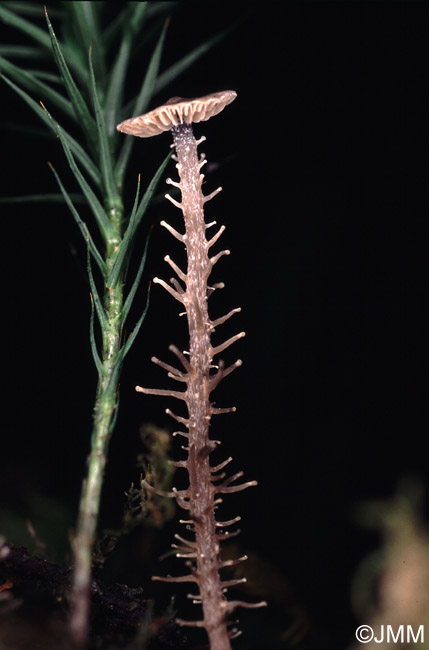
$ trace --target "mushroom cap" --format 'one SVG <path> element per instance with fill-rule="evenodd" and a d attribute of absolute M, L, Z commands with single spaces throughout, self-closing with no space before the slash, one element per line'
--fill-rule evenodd
<path fill-rule="evenodd" d="M 204 121 L 219 113 L 236 98 L 237 93 L 231 90 L 227 90 L 209 94 L 203 97 L 188 99 L 177 97 L 171 98 L 164 104 L 145 114 L 125 120 L 116 127 L 119 131 L 139 137 L 150 137 L 169 130 L 173 127 L 184 122 L 188 123 Z"/>

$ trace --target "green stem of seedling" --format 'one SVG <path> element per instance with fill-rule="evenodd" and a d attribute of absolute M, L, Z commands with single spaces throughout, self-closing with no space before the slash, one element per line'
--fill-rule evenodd
<path fill-rule="evenodd" d="M 120 368 L 122 364 L 121 349 L 122 338 L 123 278 L 122 273 L 114 287 L 105 289 L 104 304 L 106 322 L 102 332 L 102 370 L 99 374 L 94 412 L 94 421 L 87 477 L 83 483 L 76 534 L 74 541 L 74 565 L 71 626 L 72 635 L 77 644 L 82 647 L 87 643 L 89 615 L 92 549 L 96 532 L 103 479 L 109 442 L 118 405 L 118 387 Z M 107 243 L 105 260 L 106 266 L 105 280 L 107 286 L 107 278 L 115 260 L 120 237 L 112 235 Z M 120 232 L 123 211 L 118 208 L 110 211 L 109 217 L 115 232 Z"/>
<path fill-rule="evenodd" d="M 159 167 L 139 203 L 140 178 L 137 184 L 136 198 L 130 216 L 123 223 L 123 205 L 118 193 L 105 197 L 107 226 L 104 230 L 105 255 L 98 265 L 104 280 L 104 297 L 100 298 L 92 273 L 91 254 L 95 257 L 92 242 L 87 231 L 88 272 L 92 295 L 92 308 L 90 338 L 95 363 L 99 374 L 94 411 L 94 422 L 87 476 L 83 484 L 76 533 L 73 546 L 74 556 L 74 567 L 70 629 L 74 640 L 78 647 L 84 647 L 88 636 L 89 620 L 92 550 L 96 532 L 103 478 L 110 437 L 114 427 L 118 406 L 118 382 L 123 361 L 138 333 L 147 311 L 148 301 L 127 341 L 123 342 L 123 329 L 140 280 L 146 257 L 148 238 L 142 256 L 139 268 L 125 298 L 123 291 L 127 275 L 128 261 L 134 235 L 171 156 L 170 151 Z M 102 343 L 100 356 L 97 350 L 93 328 L 95 311 L 99 319 L 102 335 Z M 84 228 L 84 224 L 79 221 L 80 228 Z"/>

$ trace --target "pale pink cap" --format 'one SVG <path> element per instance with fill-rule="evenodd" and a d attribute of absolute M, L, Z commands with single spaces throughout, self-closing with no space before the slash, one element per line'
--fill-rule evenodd
<path fill-rule="evenodd" d="M 119 131 L 139 137 L 149 137 L 157 135 L 184 122 L 189 123 L 204 121 L 219 113 L 236 98 L 237 93 L 231 90 L 227 90 L 209 94 L 203 97 L 188 99 L 173 97 L 164 104 L 145 114 L 125 120 L 116 127 Z"/>

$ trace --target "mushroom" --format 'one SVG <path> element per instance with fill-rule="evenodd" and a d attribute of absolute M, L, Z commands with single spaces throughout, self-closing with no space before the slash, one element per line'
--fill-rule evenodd
<path fill-rule="evenodd" d="M 206 223 L 204 219 L 204 204 L 218 193 L 221 188 L 205 196 L 202 191 L 204 156 L 198 157 L 197 147 L 205 138 L 196 141 L 192 129 L 192 122 L 205 121 L 220 112 L 236 98 L 236 92 L 229 90 L 194 99 L 173 98 L 161 106 L 144 115 L 127 120 L 116 126 L 119 131 L 140 137 L 147 137 L 171 130 L 173 137 L 180 183 L 167 178 L 167 182 L 181 190 L 181 203 L 167 194 L 167 198 L 183 212 L 186 233 L 182 234 L 165 222 L 160 222 L 170 233 L 185 245 L 187 254 L 187 268 L 185 273 L 167 254 L 164 259 L 178 276 L 169 283 L 154 277 L 154 283 L 160 284 L 183 305 L 188 321 L 189 335 L 189 351 L 185 355 L 174 346 L 169 346 L 184 368 L 180 370 L 154 357 L 152 361 L 166 370 L 171 378 L 186 385 L 186 390 L 170 390 L 136 387 L 137 392 L 172 397 L 186 402 L 188 418 L 176 415 L 168 408 L 166 412 L 187 429 L 178 432 L 188 440 L 188 445 L 182 448 L 188 452 L 188 458 L 173 464 L 188 469 L 189 487 L 184 490 L 173 489 L 170 496 L 174 496 L 181 507 L 188 511 L 187 528 L 195 533 L 195 541 L 176 536 L 182 545 L 173 544 L 178 551 L 177 556 L 192 561 L 191 573 L 185 576 L 154 578 L 168 582 L 197 582 L 200 592 L 194 599 L 203 605 L 203 621 L 177 621 L 182 624 L 206 628 L 212 650 L 230 650 L 230 636 L 225 615 L 237 607 L 259 607 L 267 603 L 246 604 L 240 601 L 226 601 L 224 595 L 227 587 L 237 584 L 240 580 L 222 581 L 218 570 L 244 560 L 222 560 L 218 541 L 234 534 L 218 530 L 236 523 L 237 518 L 222 523 L 215 520 L 215 511 L 221 500 L 218 496 L 256 485 L 256 480 L 231 486 L 243 473 L 238 473 L 215 485 L 225 475 L 216 473 L 231 460 L 215 466 L 210 466 L 209 457 L 219 442 L 209 438 L 209 428 L 212 415 L 234 411 L 236 408 L 215 408 L 209 397 L 220 380 L 241 365 L 241 359 L 226 368 L 222 360 L 214 361 L 214 357 L 245 335 L 243 331 L 215 347 L 210 343 L 213 329 L 241 310 L 237 308 L 212 321 L 208 312 L 208 298 L 215 289 L 223 287 L 222 282 L 208 287 L 208 280 L 213 267 L 222 256 L 230 253 L 228 249 L 211 256 L 209 252 L 224 231 L 224 225 L 210 239 L 206 239 L 206 230 L 217 222 Z"/>
<path fill-rule="evenodd" d="M 219 113 L 236 98 L 237 92 L 228 90 L 214 93 L 198 98 L 188 99 L 177 97 L 170 98 L 166 103 L 143 115 L 126 120 L 115 127 L 121 132 L 143 138 L 157 135 L 183 123 L 190 124 L 194 122 L 206 121 Z"/>

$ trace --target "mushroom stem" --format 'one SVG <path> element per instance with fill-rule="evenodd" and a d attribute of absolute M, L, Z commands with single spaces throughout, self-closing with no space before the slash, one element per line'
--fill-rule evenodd
<path fill-rule="evenodd" d="M 211 323 L 208 313 L 207 294 L 207 282 L 212 266 L 208 253 L 203 205 L 204 201 L 200 180 L 200 166 L 196 143 L 191 124 L 184 123 L 171 128 L 178 160 L 181 194 L 181 208 L 185 222 L 187 259 L 186 291 L 183 297 L 188 323 L 190 341 L 189 356 L 191 370 L 188 374 L 186 397 L 188 411 L 189 451 L 187 465 L 189 476 L 189 502 L 191 517 L 194 521 L 196 548 L 196 575 L 203 611 L 203 622 L 208 634 L 212 650 L 230 650 L 231 646 L 225 617 L 226 603 L 218 568 L 221 561 L 219 543 L 216 536 L 216 522 L 214 514 L 215 489 L 212 483 L 212 473 L 208 455 L 205 450 L 210 449 L 209 428 L 212 411 L 209 396 L 211 391 L 210 370 L 213 355 L 210 341 Z"/>

